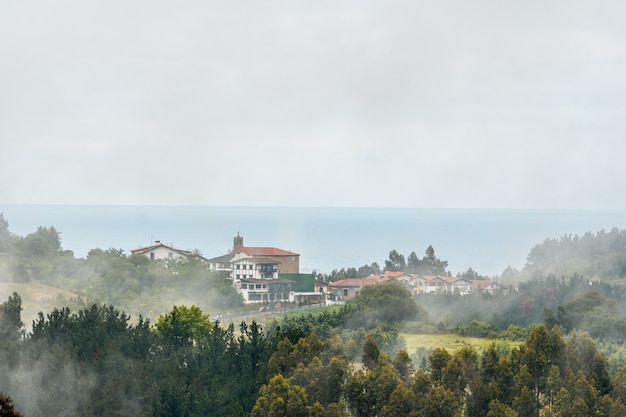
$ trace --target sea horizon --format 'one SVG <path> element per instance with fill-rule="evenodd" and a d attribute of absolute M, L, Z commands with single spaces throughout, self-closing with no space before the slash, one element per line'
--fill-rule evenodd
<path fill-rule="evenodd" d="M 84 258 L 91 249 L 121 248 L 128 255 L 132 249 L 150 244 L 158 240 L 186 250 L 199 250 L 207 259 L 229 252 L 236 234 L 243 236 L 245 245 L 275 247 L 300 253 L 300 272 L 330 273 L 334 269 L 364 266 L 376 261 L 382 269 L 391 249 L 407 257 L 413 251 L 421 258 L 428 246 L 434 246 L 436 257 L 448 261 L 450 273 L 457 274 L 471 268 L 482 275 L 493 276 L 501 274 L 508 266 L 521 270 L 532 247 L 550 238 L 626 228 L 626 210 L 545 209 L 410 208 L 362 207 L 304 207 L 169 205 L 0 204 L 0 211 L 8 222 L 10 231 L 21 236 L 34 232 L 39 226 L 54 227 L 60 232 L 63 250 L 72 250 L 77 258 Z"/>

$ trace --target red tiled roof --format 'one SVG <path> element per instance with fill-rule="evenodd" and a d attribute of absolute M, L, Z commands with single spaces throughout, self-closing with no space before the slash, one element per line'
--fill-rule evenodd
<path fill-rule="evenodd" d="M 393 279 L 390 277 L 388 277 L 384 275 L 371 275 L 365 278 L 366 284 L 364 285 L 368 285 L 380 283 Z"/>
<path fill-rule="evenodd" d="M 336 281 L 329 283 L 329 286 L 334 287 L 356 287 L 360 288 L 366 286 L 380 283 L 391 280 L 391 277 L 385 277 L 385 275 L 371 275 L 365 278 L 349 278 L 341 280 Z"/>
<path fill-rule="evenodd" d="M 365 278 L 349 278 L 341 280 L 340 280 L 328 283 L 330 287 L 356 287 L 360 288 L 364 286 L 365 286 Z"/>
<path fill-rule="evenodd" d="M 428 281 L 432 281 L 437 279 L 445 281 L 445 279 L 443 277 L 439 276 L 422 276 Z"/>
<path fill-rule="evenodd" d="M 476 290 L 480 290 L 481 291 L 487 287 L 492 284 L 499 288 L 504 288 L 503 286 L 494 281 L 490 280 L 471 280 L 470 283 L 471 288 Z"/>
<path fill-rule="evenodd" d="M 443 277 L 444 280 L 450 283 L 456 282 L 460 280 L 464 280 L 464 278 L 460 277 Z"/>
<path fill-rule="evenodd" d="M 490 280 L 472 280 L 470 283 L 471 288 L 474 289 L 481 290 L 488 286 L 491 282 Z"/>
<path fill-rule="evenodd" d="M 235 248 L 230 253 L 242 252 L 250 256 L 299 256 L 299 254 L 284 250 L 272 247 L 248 247 L 243 246 Z"/>
<path fill-rule="evenodd" d="M 385 272 L 382 276 L 385 278 L 391 279 L 392 278 L 396 278 L 400 276 L 405 275 L 409 276 L 409 274 L 405 272 L 399 271 L 387 271 L 389 272 Z"/>

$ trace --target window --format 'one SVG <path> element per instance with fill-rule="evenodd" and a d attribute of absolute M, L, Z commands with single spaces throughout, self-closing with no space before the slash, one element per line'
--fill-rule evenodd
<path fill-rule="evenodd" d="M 155 259 L 155 255 L 154 252 L 151 252 L 150 255 L 150 259 L 153 260 Z"/>
<path fill-rule="evenodd" d="M 173 254 L 174 253 L 170 252 L 168 253 L 168 257 L 170 260 L 173 259 Z"/>
<path fill-rule="evenodd" d="M 243 289 L 247 289 L 247 284 L 241 284 L 241 288 Z"/>
<path fill-rule="evenodd" d="M 236 265 L 236 269 L 240 269 L 241 266 L 238 264 Z"/>
<path fill-rule="evenodd" d="M 343 289 L 343 294 L 344 296 L 348 296 L 348 289 Z"/>
<path fill-rule="evenodd" d="M 261 287 L 261 284 L 256 284 L 256 289 L 261 289 L 262 285 Z"/>
<path fill-rule="evenodd" d="M 264 289 L 268 288 L 267 287 L 267 284 L 263 284 L 262 287 Z"/>

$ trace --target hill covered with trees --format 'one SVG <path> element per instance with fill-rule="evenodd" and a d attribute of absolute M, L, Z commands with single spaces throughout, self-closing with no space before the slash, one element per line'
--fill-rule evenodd
<path fill-rule="evenodd" d="M 565 235 L 559 238 L 550 238 L 532 248 L 527 258 L 527 263 L 522 272 L 528 277 L 552 275 L 558 277 L 564 276 L 568 277 L 576 274 L 581 275 L 590 280 L 597 280 L 605 282 L 616 281 L 618 282 L 626 277 L 626 230 L 613 229 L 608 232 L 601 230 L 595 233 L 588 232 L 581 236 Z"/>
<path fill-rule="evenodd" d="M 466 346 L 453 353 L 437 347 L 429 354 L 427 362 L 416 368 L 407 352 L 401 349 L 392 354 L 382 348 L 391 334 L 373 326 L 379 320 L 418 313 L 411 296 L 396 282 L 365 288 L 355 303 L 327 313 L 290 316 L 262 325 L 255 322 L 223 327 L 196 307 L 177 306 L 159 317 L 154 326 L 146 319 L 129 325 L 129 317 L 111 307 L 95 306 L 74 312 L 64 308 L 40 315 L 29 332 L 22 338 L 19 294 L 15 294 L 0 306 L 0 363 L 2 399 L 25 415 L 36 417 L 52 415 L 81 416 L 357 416 L 473 417 L 518 416 L 623 416 L 626 412 L 626 366 L 611 373 L 607 359 L 588 335 L 574 333 L 565 339 L 556 325 L 550 332 L 544 325 L 535 325 L 519 348 L 509 350 L 493 345 L 481 352 Z M 397 311 L 384 304 L 378 309 L 370 297 L 386 296 L 400 305 Z"/>
<path fill-rule="evenodd" d="M 64 305 L 42 311 L 28 327 L 23 324 L 21 294 L 15 293 L 0 305 L 0 401 L 9 409 L 30 416 L 64 415 L 71 416 L 193 416 L 197 415 L 252 416 L 621 416 L 626 415 L 625 293 L 626 233 L 616 229 L 546 240 L 532 248 L 522 271 L 509 269 L 495 279 L 509 289 L 501 296 L 445 294 L 412 295 L 397 281 L 365 287 L 353 302 L 310 314 L 288 315 L 264 322 L 218 323 L 205 311 L 224 311 L 242 306 L 241 299 L 226 276 L 208 272 L 201 262 L 151 262 L 142 256 L 128 256 L 118 249 L 94 249 L 82 260 L 62 246 L 59 232 L 53 227 L 42 227 L 24 237 L 11 234 L 7 221 L 0 215 L 0 279 L 29 283 L 45 283 L 80 294 L 79 300 L 57 300 Z M 393 249 L 382 269 L 376 263 L 334 271 L 327 279 L 364 276 L 384 270 L 448 276 L 447 261 L 439 259 L 430 245 L 421 259 L 413 252 L 406 258 Z M 420 352 L 407 352 L 399 332 L 455 333 L 503 340 L 480 352 L 468 346 L 453 352 L 438 348 Z M 470 268 L 461 274 L 471 280 L 485 278 Z M 505 340 L 522 340 L 521 346 L 511 349 Z"/>
<path fill-rule="evenodd" d="M 10 232 L 8 221 L 0 213 L 0 282 L 45 283 L 80 295 L 76 300 L 55 300 L 57 304 L 70 304 L 77 307 L 88 305 L 92 302 L 113 305 L 132 315 L 157 316 L 175 305 L 197 305 L 208 311 L 224 311 L 243 307 L 243 300 L 226 275 L 207 271 L 205 265 L 200 260 L 192 259 L 186 262 L 151 262 L 147 257 L 140 255 L 126 255 L 122 249 L 91 249 L 83 260 L 75 258 L 73 252 L 62 247 L 60 234 L 53 226 L 47 227 L 41 226 L 35 231 L 25 236 L 17 236 Z"/>

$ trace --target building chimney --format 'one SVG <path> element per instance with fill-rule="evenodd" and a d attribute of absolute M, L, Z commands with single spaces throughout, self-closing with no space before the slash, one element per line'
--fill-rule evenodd
<path fill-rule="evenodd" d="M 240 236 L 238 231 L 236 238 L 235 236 L 233 240 L 234 243 L 233 246 L 233 250 L 234 250 L 240 247 L 243 247 L 243 237 Z"/>

